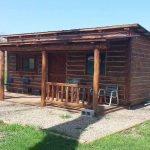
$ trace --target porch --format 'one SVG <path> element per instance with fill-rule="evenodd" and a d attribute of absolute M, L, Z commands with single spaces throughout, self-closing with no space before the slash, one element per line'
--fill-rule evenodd
<path fill-rule="evenodd" d="M 97 48 L 93 49 L 94 53 L 93 60 L 95 62 L 94 66 L 95 66 L 93 78 L 93 85 L 88 85 L 84 83 L 79 84 L 75 84 L 65 83 L 68 79 L 67 74 L 68 73 L 66 67 L 67 52 L 61 52 L 53 53 L 55 52 L 42 51 L 42 57 L 38 57 L 41 62 L 41 66 L 38 66 L 38 71 L 31 72 L 30 70 L 25 71 L 19 70 L 24 66 L 21 65 L 26 58 L 19 52 L 14 52 L 12 53 L 8 52 L 8 64 L 10 64 L 8 67 L 8 80 L 6 86 L 8 91 L 12 91 L 16 93 L 24 93 L 24 91 L 29 94 L 29 91 L 38 90 L 40 91 L 39 94 L 41 93 L 41 106 L 51 105 L 55 105 L 60 106 L 69 107 L 73 109 L 76 108 L 83 108 L 83 107 L 92 109 L 96 110 L 98 105 L 98 98 L 99 82 L 100 54 L 100 50 Z M 34 54 L 25 53 L 24 55 L 31 60 L 37 55 L 41 56 L 39 52 L 34 52 Z M 27 99 L 32 97 L 33 102 L 27 101 L 27 103 L 32 104 L 40 104 L 30 95 L 23 98 Z M 36 62 L 37 58 L 33 60 L 34 64 L 33 67 L 37 68 L 38 63 Z M 4 67 L 2 67 L 2 75 L 1 79 L 4 78 Z M 41 82 L 36 81 L 32 80 L 37 78 L 39 75 L 39 79 Z M 14 98 L 18 98 L 17 103 L 19 100 L 24 102 L 24 100 L 19 98 L 15 96 Z M 0 88 L 4 89 L 4 83 L 2 83 Z M 92 53 L 89 51 L 87 51 L 83 53 L 85 54 Z M 13 60 L 16 60 L 15 64 L 10 62 Z M 82 74 L 78 77 L 83 80 Z M 6 94 L 1 93 L 2 98 Z M 15 58 L 12 59 L 12 56 L 15 56 Z M 42 72 L 38 75 L 37 72 Z M 56 59 L 56 55 L 57 57 L 59 59 Z M 5 64 L 3 62 L 2 66 Z M 4 55 L 4 51 L 2 54 Z M 0 61 L 4 61 L 3 59 Z M 70 79 L 74 79 L 73 77 Z M 77 57 L 80 58 L 82 57 Z"/>
<path fill-rule="evenodd" d="M 25 94 L 15 93 L 5 91 L 5 100 L 6 102 L 10 102 L 16 104 L 16 105 L 18 104 L 22 104 L 34 106 L 40 107 L 41 105 L 41 96 Z M 57 109 L 68 110 L 66 111 L 73 112 L 78 112 L 83 108 L 78 106 L 80 105 L 69 105 L 62 103 L 63 104 L 59 103 L 55 103 L 55 99 L 54 102 L 48 101 L 47 102 L 47 107 L 51 106 L 53 107 L 57 107 Z M 111 106 L 104 104 L 98 104 L 98 109 L 99 113 L 105 114 L 108 113 L 116 111 L 123 109 L 124 109 L 124 107 L 111 105 Z M 72 107 L 73 106 L 75 107 Z"/>
<path fill-rule="evenodd" d="M 36 106 L 40 106 L 41 98 L 40 96 L 35 95 L 23 94 L 11 92 L 5 91 L 5 97 L 4 97 L 6 102 L 10 102 L 22 104 L 31 105 Z"/>
<path fill-rule="evenodd" d="M 67 81 L 66 76 L 67 78 L 67 74 L 66 63 L 67 63 L 66 59 L 66 55 L 64 54 L 59 57 L 59 53 L 56 54 L 56 58 L 54 54 L 54 56 L 49 58 L 46 51 L 42 51 L 42 74 L 41 93 L 41 105 L 43 106 L 47 105 L 47 103 L 72 107 L 80 107 L 80 108 L 84 107 L 88 108 L 93 109 L 97 112 L 98 100 L 99 82 L 100 70 L 100 47 L 102 47 L 106 49 L 107 46 L 104 42 L 103 44 L 99 46 L 99 48 L 95 47 L 94 49 L 93 47 L 94 54 L 93 58 L 94 63 L 93 76 L 93 85 L 89 86 L 80 84 L 79 83 L 71 84 L 66 83 Z M 48 67 L 48 75 L 46 74 L 47 70 Z M 51 82 L 47 82 L 48 79 Z M 92 92 L 91 94 L 91 90 L 92 88 Z M 49 62 L 50 59 L 50 64 Z"/>
<path fill-rule="evenodd" d="M 8 75 L 11 75 L 13 82 L 6 85 L 15 89 L 14 92 L 19 93 L 20 91 L 24 91 L 24 87 L 28 91 L 33 91 L 35 88 L 39 90 L 41 94 L 41 98 L 40 105 L 43 106 L 50 105 L 69 108 L 73 109 L 77 109 L 86 108 L 93 109 L 96 111 L 104 111 L 113 107 L 106 106 L 104 100 L 99 100 L 98 93 L 100 89 L 104 89 L 106 85 L 110 83 L 113 84 L 118 84 L 121 77 L 115 77 L 111 76 L 108 83 L 102 83 L 104 77 L 107 81 L 108 76 L 106 74 L 106 70 L 105 63 L 110 61 L 108 58 L 102 60 L 101 54 L 108 54 L 107 45 L 102 44 L 102 49 L 98 48 L 93 48 L 93 51 L 86 51 L 82 52 L 76 51 L 77 52 L 72 51 L 72 54 L 65 52 L 58 51 L 57 53 L 55 52 L 42 51 L 42 55 L 39 59 L 41 63 L 36 72 L 41 72 L 41 74 L 36 74 L 29 71 L 27 72 L 25 71 L 13 70 L 18 66 L 20 61 L 18 61 L 18 56 L 20 56 L 20 52 L 7 53 L 10 54 L 11 58 L 9 62 L 10 66 L 8 68 Z M 19 102 L 23 101 L 23 103 L 31 104 L 35 105 L 39 105 L 39 96 L 38 101 L 33 98 L 30 94 L 29 96 L 25 95 L 24 100 L 19 98 L 23 96 L 18 97 L 18 100 L 13 100 Z M 85 70 L 87 65 L 86 62 L 89 58 L 93 60 L 93 74 L 86 74 L 87 70 Z M 66 83 L 70 80 L 74 80 L 74 79 L 82 82 L 74 83 Z M 31 54 L 31 58 L 34 58 L 34 55 L 41 55 L 38 51 Z M 16 61 L 15 68 L 11 62 L 14 58 Z M 30 83 L 23 85 L 24 80 L 30 80 Z M 24 54 L 28 59 L 29 53 L 24 53 Z M 32 97 L 32 102 L 27 99 Z M 34 61 L 35 67 L 38 63 Z M 111 80 L 115 78 L 117 79 L 112 82 Z M 121 89 L 121 86 L 119 86 L 119 90 Z M 103 67 L 101 63 L 104 63 Z M 100 74 L 102 70 L 103 74 Z M 109 67 L 107 64 L 107 68 Z M 39 78 L 36 77 L 39 76 Z M 37 81 L 40 80 L 40 82 Z M 121 94 L 121 92 L 118 93 Z M 98 102 L 101 101 L 101 103 Z M 101 107 L 98 106 L 101 105 Z"/>
<path fill-rule="evenodd" d="M 1 81 L 0 86 L 0 99 L 4 101 L 4 63 L 4 54 L 7 50 L 8 58 L 8 76 L 12 77 L 11 83 L 7 84 L 17 89 L 25 87 L 29 91 L 38 90 L 41 96 L 41 100 L 40 102 L 41 106 L 45 106 L 49 104 L 54 105 L 83 108 L 82 107 L 93 109 L 97 111 L 99 103 L 99 95 L 98 93 L 100 89 L 104 89 L 108 84 L 113 84 L 117 85 L 119 102 L 124 105 L 128 103 L 129 90 L 128 87 L 128 71 L 129 67 L 128 60 L 130 59 L 129 52 L 130 32 L 123 28 L 123 31 L 119 29 L 113 31 L 113 29 L 106 33 L 100 32 L 99 30 L 83 31 L 74 32 L 76 31 L 52 33 L 42 33 L 39 35 L 17 35 L 8 37 L 8 43 L 1 43 L 0 69 L 1 67 L 0 77 Z M 71 84 L 66 82 L 71 79 L 78 79 L 82 82 L 78 84 Z M 28 79 L 24 87 L 24 78 Z M 26 84 L 30 81 L 30 84 Z"/>

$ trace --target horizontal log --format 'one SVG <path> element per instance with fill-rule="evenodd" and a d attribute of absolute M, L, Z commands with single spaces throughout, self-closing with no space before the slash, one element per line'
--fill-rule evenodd
<path fill-rule="evenodd" d="M 46 100 L 47 105 L 51 105 L 62 106 L 64 107 L 65 106 L 77 108 L 83 108 L 83 106 L 82 102 L 78 103 L 80 104 L 72 103 L 68 103 L 59 101 L 61 100 L 58 101 Z M 86 106 L 86 104 L 84 104 L 85 108 Z"/>
<path fill-rule="evenodd" d="M 6 84 L 6 86 L 7 86 L 11 87 L 9 86 L 16 87 L 26 87 L 24 86 L 28 87 L 32 87 L 31 88 L 33 87 L 40 88 L 42 87 L 39 85 L 35 85 L 37 84 L 33 85 L 33 83 L 31 86 L 30 84 L 26 85 L 21 84 L 17 83 L 12 83 L 10 84 Z"/>
<path fill-rule="evenodd" d="M 2 50 L 9 51 L 24 51 L 28 52 L 30 51 L 34 51 L 39 52 L 37 51 L 42 51 L 43 49 L 47 51 L 53 51 L 51 52 L 56 51 L 85 51 L 89 50 L 92 51 L 96 45 L 94 44 L 88 44 L 90 43 L 83 44 L 79 44 L 75 43 L 77 44 L 56 44 L 58 45 L 50 44 L 52 45 L 48 44 L 43 45 L 27 46 L 9 46 L 1 48 Z M 104 44 L 104 47 L 102 44 L 101 48 L 103 49 L 107 49 L 107 48 Z M 100 46 L 100 45 L 101 44 L 97 45 Z"/>

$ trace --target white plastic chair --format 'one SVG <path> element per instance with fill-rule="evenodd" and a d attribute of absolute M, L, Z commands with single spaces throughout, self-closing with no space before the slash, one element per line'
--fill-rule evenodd
<path fill-rule="evenodd" d="M 109 107 L 112 103 L 112 99 L 115 98 L 116 98 L 116 105 L 119 105 L 118 90 L 118 85 L 115 85 L 111 84 L 113 85 L 109 84 L 111 85 L 106 85 L 105 92 L 105 103 L 108 104 L 109 104 Z M 106 97 L 109 97 L 109 101 L 108 103 Z"/>

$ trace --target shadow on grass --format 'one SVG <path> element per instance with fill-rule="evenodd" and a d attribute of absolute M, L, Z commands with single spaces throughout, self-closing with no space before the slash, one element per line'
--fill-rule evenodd
<path fill-rule="evenodd" d="M 100 120 L 103 116 L 100 117 L 100 116 L 92 118 L 87 117 L 83 116 L 81 116 L 73 120 L 57 125 L 52 127 L 45 130 L 46 134 L 46 136 L 41 142 L 34 146 L 35 147 L 30 148 L 30 150 L 64 150 L 76 150 L 77 148 L 80 144 L 78 141 L 81 135 L 86 129 L 89 125 L 93 124 Z M 68 138 L 61 136 L 60 135 L 66 135 L 70 137 L 72 138 Z M 59 135 L 56 135 L 51 133 L 51 132 L 57 133 L 61 134 Z M 75 139 L 77 140 L 74 140 Z"/>

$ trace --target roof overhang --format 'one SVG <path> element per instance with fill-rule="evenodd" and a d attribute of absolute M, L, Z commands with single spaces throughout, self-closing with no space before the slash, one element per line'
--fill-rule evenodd
<path fill-rule="evenodd" d="M 2 36 L 3 39 L 7 39 L 7 41 L 0 43 L 0 47 L 1 49 L 4 47 L 17 46 L 38 45 L 57 44 L 77 43 L 104 43 L 109 40 L 114 39 L 122 39 L 140 36 L 140 34 L 143 34 L 145 36 L 150 37 L 150 33 L 144 28 L 138 24 L 132 24 L 130 25 L 112 26 L 96 28 L 79 29 L 71 30 L 66 30 L 50 32 L 41 32 L 33 33 L 19 34 L 15 34 Z"/>

